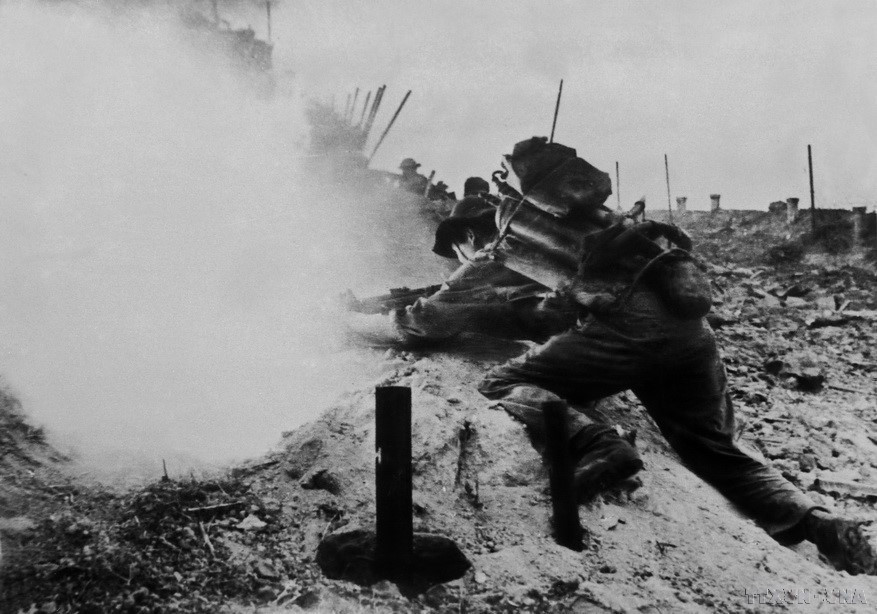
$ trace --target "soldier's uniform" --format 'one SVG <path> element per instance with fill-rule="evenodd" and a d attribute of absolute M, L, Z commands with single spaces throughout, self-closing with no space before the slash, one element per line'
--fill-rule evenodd
<path fill-rule="evenodd" d="M 402 172 L 399 181 L 399 187 L 405 190 L 421 196 L 425 195 L 428 184 L 428 179 L 424 176 L 418 173 L 417 170 L 421 165 L 411 158 L 406 158 L 401 162 L 399 167 Z"/>

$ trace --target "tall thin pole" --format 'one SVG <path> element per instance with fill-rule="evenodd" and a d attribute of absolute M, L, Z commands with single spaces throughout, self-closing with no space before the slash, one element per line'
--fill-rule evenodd
<path fill-rule="evenodd" d="M 664 156 L 665 166 L 665 172 L 667 189 L 668 207 L 669 220 L 672 224 L 673 219 L 673 215 L 671 201 L 671 194 L 669 173 L 668 158 L 667 154 L 665 152 Z"/>
<path fill-rule="evenodd" d="M 383 97 L 387 85 L 383 85 L 378 88 L 372 104 L 372 106 L 367 117 L 363 131 L 366 138 L 367 138 L 370 132 Z"/>
<path fill-rule="evenodd" d="M 412 90 L 408 90 L 403 99 L 389 123 L 374 148 L 371 154 L 368 158 L 366 166 L 369 165 L 375 154 L 397 118 L 408 99 Z"/>
<path fill-rule="evenodd" d="M 349 112 L 351 100 L 352 95 L 348 93 L 346 100 L 343 116 L 346 120 L 346 118 Z"/>
<path fill-rule="evenodd" d="M 398 386 L 376 387 L 375 439 L 376 465 L 376 562 L 381 571 L 391 577 L 399 577 L 410 571 L 413 555 L 413 524 L 411 438 L 411 388 Z"/>
<path fill-rule="evenodd" d="M 619 211 L 621 210 L 620 187 L 620 181 L 619 162 L 617 161 L 615 162 L 616 176 L 616 187 L 617 203 L 617 207 Z"/>
<path fill-rule="evenodd" d="M 352 124 L 352 121 L 354 116 L 355 108 L 360 90 L 360 88 L 356 86 L 355 92 L 349 113 L 349 117 L 345 118 L 348 122 Z"/>
<path fill-rule="evenodd" d="M 807 148 L 808 154 L 809 179 L 810 187 L 811 211 L 811 229 L 815 234 L 816 228 L 816 212 L 815 205 L 814 182 L 813 175 L 812 152 L 811 145 L 808 144 Z"/>
<path fill-rule="evenodd" d="M 561 78 L 558 92 L 555 109 L 550 137 L 549 142 L 552 143 L 554 138 L 556 124 L 558 116 L 560 103 L 562 94 L 563 82 Z"/>
<path fill-rule="evenodd" d="M 271 0 L 266 0 L 267 22 L 267 37 L 269 44 L 272 39 L 272 34 L 271 11 Z"/>
<path fill-rule="evenodd" d="M 362 127 L 364 118 L 369 105 L 372 93 L 370 90 L 367 94 L 362 111 L 362 113 L 359 121 L 358 126 Z"/>
<path fill-rule="evenodd" d="M 547 444 L 546 450 L 549 461 L 549 479 L 553 511 L 552 521 L 556 540 L 559 545 L 577 551 L 583 551 L 585 532 L 580 523 L 578 506 L 574 484 L 574 471 L 570 451 L 567 421 L 567 405 L 562 402 L 546 403 L 543 411 Z"/>

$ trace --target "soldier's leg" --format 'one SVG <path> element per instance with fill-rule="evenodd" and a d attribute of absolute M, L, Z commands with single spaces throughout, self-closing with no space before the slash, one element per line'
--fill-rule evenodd
<path fill-rule="evenodd" d="M 650 375 L 634 391 L 657 423 L 665 437 L 689 468 L 717 489 L 773 536 L 798 528 L 809 511 L 817 507 L 813 501 L 783 477 L 779 471 L 752 458 L 739 449 L 734 442 L 734 415 L 728 396 L 725 370 L 713 337 L 709 335 L 699 340 L 696 345 L 661 364 L 654 365 Z"/>
<path fill-rule="evenodd" d="M 637 373 L 638 360 L 628 347 L 608 335 L 594 323 L 563 333 L 518 358 L 492 370 L 479 387 L 480 392 L 490 399 L 495 399 L 511 415 L 525 424 L 537 448 L 545 445 L 544 407 L 553 403 L 564 403 L 567 409 L 568 430 L 572 457 L 578 463 L 577 478 L 581 494 L 585 496 L 610 482 L 629 477 L 643 466 L 638 454 L 611 426 L 597 423 L 570 407 L 566 402 L 583 403 L 599 399 L 629 388 Z"/>

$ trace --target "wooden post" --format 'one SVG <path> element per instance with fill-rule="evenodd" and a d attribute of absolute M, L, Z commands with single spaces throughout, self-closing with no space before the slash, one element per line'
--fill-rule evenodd
<path fill-rule="evenodd" d="M 867 206 L 858 206 L 852 208 L 852 242 L 853 246 L 858 246 L 864 243 L 863 239 L 865 233 L 867 216 L 866 218 Z"/>
<path fill-rule="evenodd" d="M 360 90 L 360 88 L 356 87 L 349 113 L 349 116 L 345 118 L 348 123 L 351 124 L 354 116 L 355 108 Z"/>
<path fill-rule="evenodd" d="M 561 78 L 559 87 L 554 115 L 549 143 L 553 143 L 554 137 L 556 124 L 558 116 L 560 103 L 562 94 L 563 82 Z"/>
<path fill-rule="evenodd" d="M 366 166 L 370 163 L 384 139 L 390 130 L 409 97 L 412 90 L 408 90 L 403 99 L 377 143 L 367 161 Z"/>
<path fill-rule="evenodd" d="M 616 174 L 616 184 L 617 204 L 617 208 L 620 212 L 622 208 L 621 206 L 620 189 L 620 182 L 619 163 L 617 160 L 615 164 Z"/>
<path fill-rule="evenodd" d="M 581 551 L 584 547 L 583 541 L 584 531 L 579 521 L 577 494 L 574 489 L 573 478 L 573 464 L 570 456 L 567 420 L 567 405 L 562 402 L 553 402 L 545 405 L 543 412 L 546 430 L 546 450 L 548 458 L 555 538 L 558 544 L 576 551 Z"/>
<path fill-rule="evenodd" d="M 786 221 L 789 226 L 793 225 L 797 218 L 799 202 L 799 198 L 795 197 L 790 197 L 786 199 Z"/>
<path fill-rule="evenodd" d="M 673 216 L 671 200 L 671 195 L 669 173 L 668 161 L 668 157 L 666 153 L 664 154 L 666 182 L 667 188 L 668 208 L 669 222 L 672 223 L 673 221 Z"/>
<path fill-rule="evenodd" d="M 372 127 L 387 85 L 383 85 L 378 88 L 363 130 L 364 134 L 364 138 L 367 138 L 370 133 Z"/>
<path fill-rule="evenodd" d="M 398 578 L 410 571 L 413 558 L 412 480 L 411 447 L 411 388 L 398 386 L 376 387 L 375 395 L 376 405 L 375 445 L 376 449 L 376 543 L 375 556 L 378 567 L 389 578 Z"/>
<path fill-rule="evenodd" d="M 366 112 L 368 108 L 372 93 L 370 90 L 367 94 L 362 111 L 360 119 L 357 126 L 362 127 Z"/>
<path fill-rule="evenodd" d="M 816 213 L 815 204 L 814 183 L 813 176 L 812 153 L 811 145 L 808 144 L 807 148 L 808 154 L 809 179 L 810 187 L 811 211 L 811 229 L 815 234 L 816 228 Z"/>
<path fill-rule="evenodd" d="M 271 0 L 266 0 L 267 22 L 267 41 L 270 43 L 272 40 L 272 31 L 271 8 Z"/>

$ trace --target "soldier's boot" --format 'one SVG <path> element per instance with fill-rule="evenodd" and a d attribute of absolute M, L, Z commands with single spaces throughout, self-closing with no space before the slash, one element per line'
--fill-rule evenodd
<path fill-rule="evenodd" d="M 814 543 L 821 554 L 836 568 L 854 574 L 877 575 L 877 523 L 840 518 L 821 510 L 814 510 L 805 517 L 804 528 L 807 540 Z"/>
<path fill-rule="evenodd" d="M 578 458 L 574 474 L 574 483 L 579 501 L 585 503 L 594 498 L 597 494 L 616 487 L 633 476 L 642 469 L 643 463 L 636 449 L 625 439 L 620 436 L 613 428 L 601 425 L 589 425 L 574 436 L 572 442 L 574 456 Z"/>

